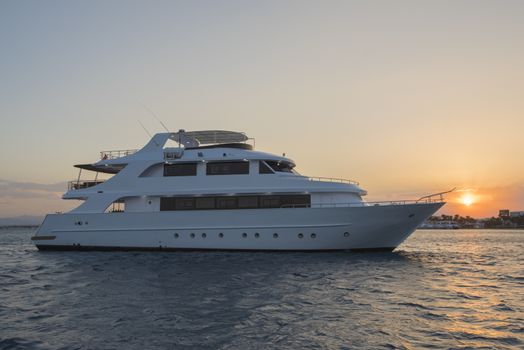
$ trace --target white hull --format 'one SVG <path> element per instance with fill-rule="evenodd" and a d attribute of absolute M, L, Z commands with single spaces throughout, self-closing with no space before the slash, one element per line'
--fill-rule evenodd
<path fill-rule="evenodd" d="M 444 202 L 395 205 L 365 206 L 335 208 L 297 208 L 191 211 L 113 213 L 73 213 L 48 215 L 33 239 L 39 249 L 134 250 L 144 249 L 149 250 L 213 249 L 228 250 L 319 250 L 394 249 L 400 244 L 427 218 L 439 209 Z"/>

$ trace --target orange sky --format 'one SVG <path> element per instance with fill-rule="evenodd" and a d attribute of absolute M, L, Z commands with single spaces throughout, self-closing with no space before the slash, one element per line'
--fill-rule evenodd
<path fill-rule="evenodd" d="M 520 211 L 524 210 L 522 203 L 524 196 L 524 186 L 514 185 L 505 187 L 491 188 L 467 189 L 457 191 L 453 194 L 448 196 L 448 204 L 439 212 L 445 214 L 459 214 L 463 216 L 480 217 L 485 217 L 498 216 L 498 210 L 503 209 L 508 209 L 512 211 Z"/>

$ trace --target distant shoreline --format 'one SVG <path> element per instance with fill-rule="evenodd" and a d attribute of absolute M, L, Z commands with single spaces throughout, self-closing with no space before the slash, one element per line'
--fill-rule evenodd
<path fill-rule="evenodd" d="M 466 227 L 462 228 L 458 228 L 454 229 L 450 228 L 417 228 L 417 230 L 448 230 L 452 231 L 457 230 L 524 230 L 524 227 L 491 227 L 485 228 L 487 227 L 481 228 L 469 228 Z"/>

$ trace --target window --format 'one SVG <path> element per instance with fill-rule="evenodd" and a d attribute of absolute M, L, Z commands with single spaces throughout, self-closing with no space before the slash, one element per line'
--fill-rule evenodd
<path fill-rule="evenodd" d="M 310 205 L 310 196 L 308 195 L 282 195 L 284 196 L 280 196 L 280 205 L 283 207 L 309 207 Z"/>
<path fill-rule="evenodd" d="M 249 161 L 235 161 L 233 162 L 215 162 L 207 163 L 206 172 L 207 175 L 226 175 L 245 174 L 249 174 Z"/>
<path fill-rule="evenodd" d="M 239 196 L 238 199 L 238 208 L 242 209 L 257 208 L 258 208 L 258 196 Z"/>
<path fill-rule="evenodd" d="M 164 197 L 160 199 L 160 210 L 162 211 L 166 211 L 175 210 L 175 202 L 176 198 L 174 197 Z"/>
<path fill-rule="evenodd" d="M 203 210 L 226 209 L 245 209 L 268 208 L 300 208 L 309 207 L 311 202 L 310 195 L 294 194 L 287 195 L 252 195 L 230 196 L 217 196 L 195 197 L 164 197 L 160 198 L 160 211 L 185 210 Z"/>
<path fill-rule="evenodd" d="M 196 176 L 197 172 L 197 164 L 195 163 L 175 163 L 173 164 L 164 164 L 164 176 Z"/>
<path fill-rule="evenodd" d="M 195 209 L 215 209 L 215 197 L 196 197 L 195 200 Z"/>
<path fill-rule="evenodd" d="M 185 198 L 184 197 L 180 198 L 176 198 L 175 203 L 175 209 L 178 210 L 190 210 L 195 209 L 195 198 L 189 197 Z"/>
<path fill-rule="evenodd" d="M 272 174 L 274 173 L 268 165 L 263 161 L 259 161 L 259 174 Z"/>
<path fill-rule="evenodd" d="M 261 196 L 260 199 L 260 207 L 263 208 L 279 208 L 281 204 L 280 203 L 280 196 Z"/>
<path fill-rule="evenodd" d="M 273 171 L 278 172 L 284 172 L 293 173 L 294 164 L 284 161 L 266 161 L 267 165 L 269 165 Z"/>
<path fill-rule="evenodd" d="M 216 200 L 216 209 L 237 209 L 237 197 L 232 196 L 230 197 L 218 197 Z"/>

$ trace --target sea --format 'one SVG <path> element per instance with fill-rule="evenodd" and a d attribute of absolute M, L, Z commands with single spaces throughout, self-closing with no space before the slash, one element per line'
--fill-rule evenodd
<path fill-rule="evenodd" d="M 29 240 L 35 229 L 0 229 L 0 349 L 320 349 L 524 349 L 524 230 L 418 230 L 393 253 L 319 252 L 315 253 L 233 252 L 39 252 Z"/>

